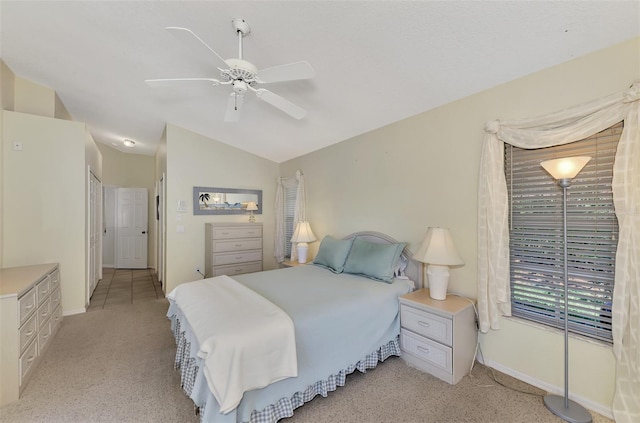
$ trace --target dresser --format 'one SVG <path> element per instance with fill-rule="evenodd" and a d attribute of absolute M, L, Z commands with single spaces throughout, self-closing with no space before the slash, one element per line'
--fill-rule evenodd
<path fill-rule="evenodd" d="M 430 297 L 428 289 L 421 289 L 400 297 L 401 327 L 401 340 L 402 358 L 409 364 L 421 370 L 429 373 L 451 384 L 457 384 L 470 370 L 475 358 L 477 339 L 476 314 L 471 300 L 462 297 L 447 295 L 446 300 L 435 300 Z"/>
<path fill-rule="evenodd" d="M 206 277 L 225 275 L 236 275 L 262 271 L 263 265 L 262 246 L 263 242 L 262 233 L 262 223 L 232 223 L 217 222 L 205 224 L 205 273 Z"/>
<path fill-rule="evenodd" d="M 17 400 L 59 328 L 62 317 L 60 279 L 58 264 L 44 264 L 39 265 L 5 268 L 0 270 L 0 381 L 0 406 Z"/>

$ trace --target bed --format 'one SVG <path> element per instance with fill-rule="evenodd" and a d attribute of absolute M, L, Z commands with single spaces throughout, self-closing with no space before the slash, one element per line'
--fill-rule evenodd
<path fill-rule="evenodd" d="M 180 371 L 183 390 L 193 401 L 202 422 L 274 422 L 293 415 L 294 410 L 318 395 L 325 396 L 345 384 L 347 375 L 357 370 L 364 372 L 393 355 L 400 355 L 399 340 L 399 312 L 398 297 L 422 285 L 422 265 L 414 260 L 406 246 L 383 234 L 372 232 L 359 232 L 338 240 L 328 237 L 323 239 L 313 264 L 228 277 L 211 278 L 180 285 L 166 296 L 170 303 L 168 314 L 177 346 L 175 366 Z M 271 375 L 273 382 L 250 385 L 241 393 L 238 401 L 227 402 L 227 397 L 220 397 L 219 385 L 212 383 L 216 371 L 223 371 L 223 383 L 233 379 L 235 373 L 244 374 L 252 371 L 235 370 L 239 363 L 238 356 L 270 359 L 269 356 L 286 357 L 291 351 L 274 353 L 273 345 L 266 347 L 267 353 L 259 353 L 255 343 L 268 342 L 263 332 L 270 332 L 269 338 L 281 339 L 267 330 L 271 326 L 261 317 L 273 314 L 269 308 L 264 314 L 252 313 L 262 305 L 283 311 L 285 321 L 290 318 L 294 335 L 293 358 L 284 358 L 285 364 L 293 364 L 295 372 L 291 373 L 291 366 L 280 373 Z M 256 314 L 256 322 L 247 326 L 247 331 L 254 327 L 260 331 L 248 336 L 246 350 L 231 347 L 232 353 L 222 355 L 222 359 L 210 355 L 219 348 L 233 344 L 230 340 L 214 341 L 216 331 L 243 319 L 246 314 Z M 227 301 L 240 291 L 251 291 L 245 311 Z M 193 302 L 200 303 L 200 315 L 195 315 Z M 209 301 L 218 301 L 218 305 L 211 307 Z M 227 339 L 237 339 L 232 332 Z M 213 309 L 223 310 L 220 316 Z"/>

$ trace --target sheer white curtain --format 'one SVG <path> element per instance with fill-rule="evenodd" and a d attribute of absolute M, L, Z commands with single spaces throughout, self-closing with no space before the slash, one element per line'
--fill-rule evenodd
<path fill-rule="evenodd" d="M 511 316 L 509 266 L 508 196 L 504 173 L 504 143 L 523 148 L 539 148 L 565 144 L 583 139 L 609 127 L 620 121 L 624 121 L 624 129 L 618 144 L 612 182 L 614 205 L 619 225 L 619 240 L 617 245 L 613 307 L 613 347 L 617 362 L 616 385 L 613 408 L 616 423 L 640 422 L 640 359 L 640 111 L 640 80 L 626 90 L 586 104 L 534 119 L 488 122 L 485 127 L 485 135 L 481 160 L 478 197 L 478 307 L 481 330 L 499 329 L 500 315 Z"/>
<path fill-rule="evenodd" d="M 296 201 L 294 210 L 293 229 L 301 221 L 305 220 L 305 208 L 306 200 L 304 178 L 303 172 L 297 171 L 295 177 L 279 178 L 275 202 L 276 214 L 276 232 L 274 250 L 274 255 L 279 263 L 283 262 L 285 258 L 286 243 L 291 241 L 285 238 L 285 196 L 285 189 L 291 189 L 297 185 Z M 291 253 L 291 261 L 297 260 L 297 251 L 292 244 Z"/>

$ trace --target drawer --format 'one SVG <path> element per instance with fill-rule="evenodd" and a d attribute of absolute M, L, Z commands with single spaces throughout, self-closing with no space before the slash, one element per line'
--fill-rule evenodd
<path fill-rule="evenodd" d="M 417 309 L 401 304 L 401 321 L 402 327 L 406 328 L 416 333 L 452 347 L 453 326 L 452 320 L 435 315 L 422 310 Z"/>
<path fill-rule="evenodd" d="M 47 298 L 51 292 L 50 287 L 50 277 L 48 276 L 36 284 L 36 288 L 37 294 L 38 304 L 42 304 Z"/>
<path fill-rule="evenodd" d="M 37 357 L 38 351 L 38 342 L 35 338 L 27 348 L 20 358 L 19 362 L 20 368 L 20 386 L 25 381 L 28 373 L 34 368 L 33 365 Z"/>
<path fill-rule="evenodd" d="M 223 241 L 213 240 L 213 252 L 225 252 L 234 251 L 251 250 L 262 249 L 262 238 L 253 239 L 247 238 L 249 239 L 239 239 L 235 240 Z"/>
<path fill-rule="evenodd" d="M 51 303 L 50 298 L 47 298 L 44 302 L 38 309 L 37 313 L 38 323 L 38 328 L 42 328 L 48 320 L 51 314 Z"/>
<path fill-rule="evenodd" d="M 247 238 L 255 238 L 262 237 L 262 226 L 256 226 L 254 227 L 240 227 L 236 228 L 232 227 L 222 228 L 214 228 L 213 233 L 213 239 L 224 239 Z"/>
<path fill-rule="evenodd" d="M 401 333 L 401 346 L 403 350 L 419 358 L 429 364 L 444 371 L 448 374 L 453 374 L 452 352 L 452 348 L 430 340 L 406 330 L 402 328 Z"/>
<path fill-rule="evenodd" d="M 255 272 L 262 271 L 262 262 L 256 262 L 252 263 L 245 263 L 236 265 L 220 266 L 216 266 L 213 270 L 214 276 L 227 275 L 236 275 Z"/>
<path fill-rule="evenodd" d="M 213 254 L 213 259 L 212 261 L 214 266 L 248 262 L 257 261 L 262 261 L 262 250 L 257 250 L 255 251 L 242 251 L 234 253 L 223 253 Z"/>
<path fill-rule="evenodd" d="M 41 354 L 44 350 L 48 344 L 48 343 L 51 338 L 52 331 L 51 318 L 49 318 L 41 328 L 38 334 L 39 354 Z"/>
<path fill-rule="evenodd" d="M 50 297 L 51 301 L 51 307 L 50 305 L 51 310 L 55 310 L 61 302 L 61 290 L 59 289 L 52 289 L 52 293 Z"/>
<path fill-rule="evenodd" d="M 20 352 L 24 351 L 27 346 L 36 336 L 38 331 L 37 328 L 37 321 L 35 313 L 20 329 Z"/>
<path fill-rule="evenodd" d="M 19 308 L 20 324 L 22 325 L 37 308 L 36 295 L 36 287 L 32 287 L 28 292 L 18 299 L 19 304 Z"/>
<path fill-rule="evenodd" d="M 52 313 L 52 319 L 51 321 L 52 331 L 55 331 L 55 328 L 59 325 L 62 320 L 63 316 L 62 315 L 62 308 L 63 307 L 59 306 L 56 308 L 55 307 Z"/>
<path fill-rule="evenodd" d="M 51 292 L 55 291 L 60 285 L 60 274 L 58 269 L 55 270 L 55 271 L 50 274 L 50 286 Z"/>

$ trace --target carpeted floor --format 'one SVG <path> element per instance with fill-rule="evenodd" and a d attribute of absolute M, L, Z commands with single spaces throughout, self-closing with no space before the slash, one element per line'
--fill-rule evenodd
<path fill-rule="evenodd" d="M 145 299 L 109 302 L 107 295 L 100 306 L 93 306 L 91 312 L 65 317 L 57 334 L 19 401 L 0 409 L 0 422 L 197 422 L 192 403 L 181 391 L 178 372 L 173 369 L 175 346 L 166 314 L 168 301 L 148 295 Z M 551 414 L 542 403 L 543 391 L 496 372 L 497 380 L 514 390 L 496 383 L 489 368 L 476 364 L 472 374 L 453 387 L 434 377 L 409 367 L 399 358 L 391 358 L 365 374 L 356 372 L 348 377 L 347 385 L 330 394 L 327 398 L 317 397 L 311 402 L 296 410 L 293 417 L 282 421 L 286 423 L 386 422 L 403 423 L 421 422 L 450 423 L 476 422 L 515 423 L 521 422 L 558 423 L 562 420 Z M 611 423 L 609 419 L 593 413 L 594 423 Z"/>

